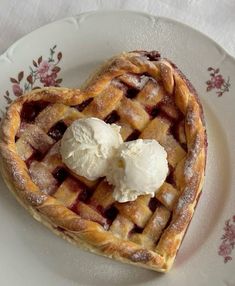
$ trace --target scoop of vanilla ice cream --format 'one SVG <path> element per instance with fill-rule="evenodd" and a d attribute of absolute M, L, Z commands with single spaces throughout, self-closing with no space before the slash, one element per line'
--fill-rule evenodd
<path fill-rule="evenodd" d="M 123 141 L 119 132 L 120 131 L 120 127 L 114 124 L 110 125 L 99 119 L 95 118 L 87 118 L 74 121 L 67 129 L 61 141 L 61 145 L 60 150 L 63 162 L 75 173 L 81 176 L 83 176 L 90 180 L 94 180 L 105 175 L 109 164 L 109 159 L 113 156 L 115 151 Z"/>
<path fill-rule="evenodd" d="M 111 184 L 115 186 L 113 196 L 117 201 L 122 202 L 133 201 L 140 195 L 149 194 L 153 197 L 165 180 L 168 173 L 167 153 L 163 147 L 155 140 L 145 140 L 139 139 L 137 140 L 123 143 L 119 148 L 112 161 L 107 173 L 107 181 Z"/>

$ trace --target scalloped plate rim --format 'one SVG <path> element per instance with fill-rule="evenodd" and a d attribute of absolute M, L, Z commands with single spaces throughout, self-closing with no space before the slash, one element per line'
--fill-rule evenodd
<path fill-rule="evenodd" d="M 85 16 L 86 17 L 90 16 L 94 14 L 119 13 L 127 13 L 140 14 L 147 17 L 152 17 L 156 19 L 161 21 L 161 20 L 177 24 L 189 29 L 205 38 L 213 45 L 214 45 L 220 50 L 228 56 L 232 60 L 233 60 L 235 65 L 235 56 L 233 56 L 224 48 L 213 39 L 199 30 L 189 25 L 174 19 L 168 17 L 151 14 L 146 12 L 142 12 L 137 10 L 118 10 L 108 9 L 106 10 L 94 10 L 77 14 L 73 16 L 65 17 L 61 19 L 56 20 L 41 26 L 21 37 L 9 46 L 0 56 L 0 60 L 5 57 L 9 50 L 11 50 L 15 45 L 20 44 L 21 41 L 26 40 L 28 36 L 29 37 L 34 33 L 39 31 L 42 29 L 46 28 L 52 24 L 56 24 L 62 22 L 72 19 L 78 19 Z"/>

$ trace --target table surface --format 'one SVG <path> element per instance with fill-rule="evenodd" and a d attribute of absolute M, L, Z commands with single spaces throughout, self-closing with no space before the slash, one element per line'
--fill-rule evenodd
<path fill-rule="evenodd" d="M 150 13 L 156 15 L 171 18 L 189 25 L 204 33 L 213 39 L 225 49 L 229 53 L 235 57 L 235 0 L 168 0 L 76 0 L 67 1 L 63 0 L 52 0 L 48 1 L 42 0 L 0 0 L 0 54 L 4 52 L 10 45 L 23 36 L 41 26 L 64 17 L 75 15 L 83 12 L 95 10 L 114 9 L 124 9 L 141 11 Z"/>

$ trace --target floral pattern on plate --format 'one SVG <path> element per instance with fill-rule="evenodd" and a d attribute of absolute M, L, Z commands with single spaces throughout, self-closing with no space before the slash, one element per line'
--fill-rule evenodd
<path fill-rule="evenodd" d="M 62 78 L 58 78 L 59 73 L 61 69 L 59 66 L 59 64 L 62 58 L 62 52 L 56 52 L 57 45 L 54 45 L 50 50 L 49 56 L 46 60 L 41 56 L 36 60 L 32 60 L 32 66 L 29 66 L 29 71 L 27 74 L 23 71 L 20 71 L 16 77 L 10 77 L 10 81 L 12 84 L 12 88 L 13 96 L 19 97 L 26 92 L 32 90 L 42 87 L 56 86 L 58 87 L 62 81 Z M 9 90 L 7 90 L 4 95 L 4 97 L 8 106 L 13 100 Z"/>
<path fill-rule="evenodd" d="M 231 257 L 232 252 L 235 247 L 235 214 L 232 218 L 225 221 L 224 232 L 224 233 L 221 238 L 222 242 L 219 247 L 218 254 L 224 258 L 224 263 L 228 263 L 227 262 L 232 260 L 232 255 Z"/>
<path fill-rule="evenodd" d="M 215 89 L 216 91 L 217 96 L 220 97 L 226 92 L 229 92 L 229 89 L 231 85 L 230 81 L 230 77 L 226 78 L 228 79 L 226 81 L 221 73 L 220 75 L 220 69 L 218 68 L 209 67 L 208 70 L 210 73 L 210 81 L 209 79 L 206 83 L 207 87 L 207 92 L 211 91 L 211 90 Z"/>

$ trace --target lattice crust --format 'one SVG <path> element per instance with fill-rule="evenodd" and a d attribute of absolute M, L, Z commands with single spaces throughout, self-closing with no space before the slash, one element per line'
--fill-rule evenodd
<path fill-rule="evenodd" d="M 15 101 L 9 108 L 3 121 L 1 132 L 1 166 L 3 177 L 10 188 L 21 202 L 34 216 L 63 237 L 94 252 L 123 261 L 159 271 L 166 271 L 170 269 L 187 227 L 191 219 L 203 183 L 206 153 L 206 135 L 202 116 L 202 109 L 195 91 L 189 82 L 173 63 L 165 59 L 161 59 L 157 52 L 140 51 L 125 53 L 112 59 L 91 79 L 83 90 L 59 88 L 47 88 L 33 91 Z M 95 181 L 90 181 L 74 174 L 63 164 L 59 153 L 60 141 L 66 129 L 74 120 L 89 116 L 97 117 L 109 123 L 115 123 L 121 125 L 121 134 L 124 140 L 133 140 L 138 138 L 159 140 L 168 153 L 169 173 L 167 179 L 153 199 L 148 195 L 138 197 L 135 202 L 117 203 L 112 196 L 113 187 L 103 178 Z"/>

